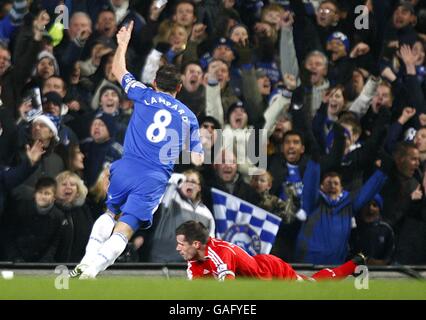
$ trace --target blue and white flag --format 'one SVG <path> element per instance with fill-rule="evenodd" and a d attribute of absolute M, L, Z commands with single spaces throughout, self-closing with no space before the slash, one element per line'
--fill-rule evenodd
<path fill-rule="evenodd" d="M 238 245 L 252 255 L 261 254 L 269 254 L 272 247 L 282 219 L 267 211 L 234 196 L 214 188 L 212 188 L 213 205 L 216 224 L 216 236 L 221 239 Z"/>

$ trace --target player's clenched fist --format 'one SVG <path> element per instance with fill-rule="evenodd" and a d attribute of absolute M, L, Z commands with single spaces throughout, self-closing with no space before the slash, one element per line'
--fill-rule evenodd
<path fill-rule="evenodd" d="M 127 46 L 130 40 L 133 28 L 134 23 L 132 20 L 129 24 L 122 27 L 117 34 L 117 42 L 119 46 Z"/>

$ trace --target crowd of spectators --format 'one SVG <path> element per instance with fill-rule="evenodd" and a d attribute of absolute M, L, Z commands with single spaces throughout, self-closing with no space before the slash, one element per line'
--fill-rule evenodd
<path fill-rule="evenodd" d="M 426 264 L 426 4 L 418 0 L 170 0 L 161 6 L 154 0 L 3 0 L 0 6 L 0 261 L 31 262 L 79 262 L 83 255 L 93 223 L 104 211 L 110 164 L 122 156 L 126 129 L 134 107 L 111 72 L 117 31 L 132 20 L 135 24 L 126 61 L 129 71 L 139 80 L 150 86 L 159 67 L 167 63 L 179 66 L 182 76 L 182 89 L 177 96 L 198 117 L 205 156 L 204 164 L 198 167 L 179 161 L 150 229 L 137 231 L 118 261 L 125 262 L 184 262 L 175 250 L 175 227 L 188 220 L 202 221 L 215 236 L 214 210 L 210 188 L 217 188 L 267 210 L 283 219 L 271 252 L 287 261 L 320 264 L 339 264 L 352 255 L 363 251 L 370 265 Z M 268 159 L 263 167 L 248 151 L 253 149 Z"/>

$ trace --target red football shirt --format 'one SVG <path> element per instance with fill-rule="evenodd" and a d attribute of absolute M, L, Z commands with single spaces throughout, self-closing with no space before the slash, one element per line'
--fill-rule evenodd
<path fill-rule="evenodd" d="M 274 278 L 287 279 L 302 279 L 292 268 L 292 267 L 279 258 L 272 255 L 263 254 L 252 256 L 236 245 L 232 244 L 228 242 L 213 238 L 209 238 L 206 246 L 205 257 L 204 261 L 188 261 L 187 275 L 189 279 L 214 277 L 219 280 L 230 279 L 234 279 L 236 276 L 251 277 L 262 279 L 270 279 Z"/>

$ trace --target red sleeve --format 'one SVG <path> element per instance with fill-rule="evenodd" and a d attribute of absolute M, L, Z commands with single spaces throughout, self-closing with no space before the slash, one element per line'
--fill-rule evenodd
<path fill-rule="evenodd" d="M 219 281 L 222 281 L 226 279 L 235 279 L 236 267 L 236 256 L 235 251 L 228 247 L 224 246 L 216 247 L 217 249 L 214 250 L 211 248 L 208 249 L 208 254 L 214 267 L 213 266 L 213 271 Z"/>

